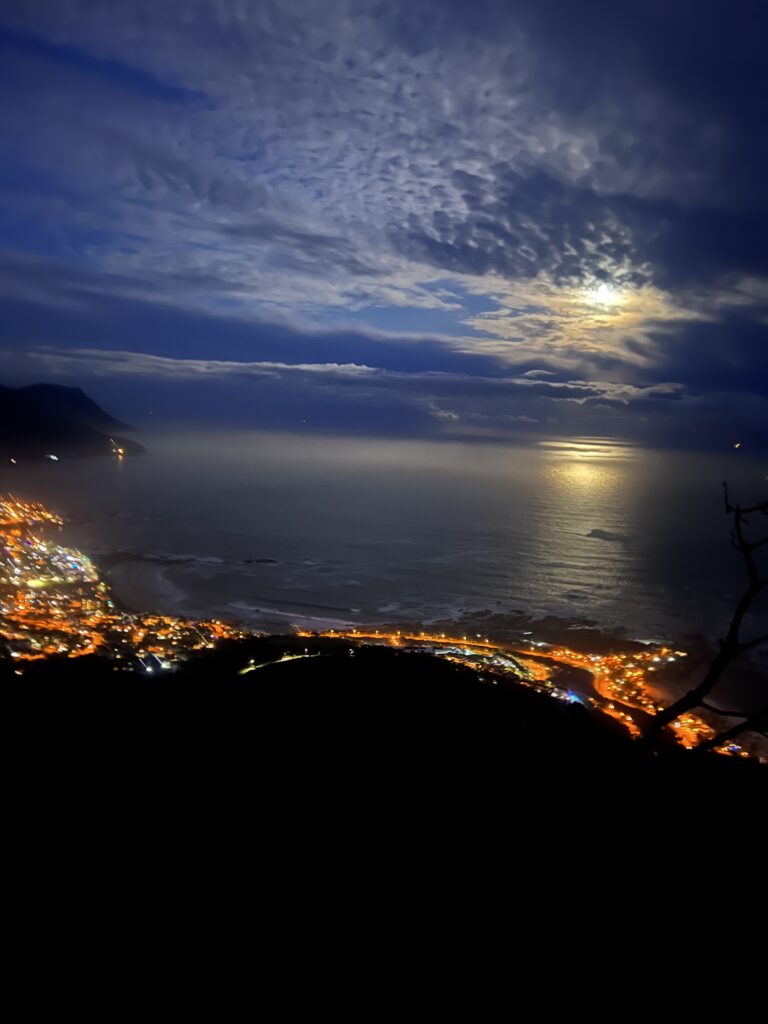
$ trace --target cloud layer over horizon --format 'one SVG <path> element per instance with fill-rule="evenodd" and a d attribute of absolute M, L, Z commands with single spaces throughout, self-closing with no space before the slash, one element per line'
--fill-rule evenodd
<path fill-rule="evenodd" d="M 753 3 L 585 0 L 577 5 L 553 0 L 381 3 L 370 0 L 174 0 L 106 5 L 90 0 L 7 0 L 0 15 L 0 183 L 0 374 L 7 384 L 46 379 L 76 382 L 129 418 L 162 408 L 165 415 L 286 429 L 331 429 L 410 436 L 499 438 L 527 431 L 619 436 L 659 444 L 730 445 L 736 437 L 768 448 L 768 144 L 761 126 L 768 74 L 762 50 L 768 12 Z"/>

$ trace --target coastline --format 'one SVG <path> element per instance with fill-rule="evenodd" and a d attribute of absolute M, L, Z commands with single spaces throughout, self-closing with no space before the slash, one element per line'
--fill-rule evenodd
<path fill-rule="evenodd" d="M 360 623 L 352 615 L 353 609 L 311 601 L 302 601 L 250 592 L 248 597 L 235 600 L 222 599 L 214 594 L 204 608 L 167 574 L 179 566 L 220 565 L 220 561 L 192 556 L 157 556 L 115 551 L 95 556 L 93 560 L 101 576 L 109 586 L 115 603 L 128 613 L 157 612 L 185 617 L 214 617 L 258 631 L 268 628 L 275 632 L 311 628 L 320 631 L 335 628 L 354 627 Z M 277 559 L 260 558 L 244 560 L 244 564 L 279 564 Z"/>
<path fill-rule="evenodd" d="M 354 608 L 328 604 L 315 600 L 300 600 L 293 596 L 259 593 L 249 589 L 247 596 L 231 600 L 212 592 L 210 605 L 203 608 L 176 582 L 168 577 L 168 572 L 183 566 L 223 565 L 222 560 L 188 555 L 147 555 L 132 551 L 112 551 L 93 556 L 92 560 L 112 590 L 115 601 L 128 610 L 139 612 L 155 611 L 183 615 L 221 615 L 223 608 L 232 609 L 227 616 L 247 626 L 263 616 L 296 629 L 365 628 L 433 633 L 456 632 L 486 636 L 495 641 L 517 640 L 529 634 L 546 643 L 566 645 L 576 650 L 594 653 L 610 653 L 616 650 L 640 651 L 651 645 L 681 643 L 681 638 L 664 636 L 641 640 L 630 635 L 627 627 L 608 627 L 584 616 L 533 615 L 520 609 L 502 611 L 459 606 L 451 613 L 434 616 L 409 614 L 395 618 L 390 617 L 397 607 L 393 602 L 381 608 L 382 616 L 374 620 Z M 690 635 L 684 640 L 701 651 L 706 645 L 705 638 Z M 248 559 L 248 562 L 278 564 L 276 559 Z"/>
<path fill-rule="evenodd" d="M 384 605 L 380 618 L 361 614 L 360 610 L 290 596 L 263 593 L 255 580 L 247 580 L 246 595 L 221 594 L 218 580 L 197 579 L 198 590 L 193 598 L 170 574 L 185 567 L 222 565 L 221 560 L 196 556 L 144 555 L 134 551 L 111 551 L 92 558 L 103 579 L 108 583 L 116 606 L 129 613 L 161 613 L 187 618 L 216 618 L 259 634 L 280 634 L 305 630 L 320 634 L 330 631 L 373 630 L 438 636 L 442 633 L 473 639 L 480 636 L 499 643 L 535 641 L 540 644 L 562 647 L 587 655 L 640 652 L 663 644 L 684 650 L 686 655 L 658 676 L 659 689 L 673 698 L 684 692 L 709 663 L 716 649 L 715 639 L 694 635 L 639 638 L 626 626 L 609 628 L 585 616 L 532 615 L 518 608 L 503 612 L 457 606 L 455 613 L 440 616 L 412 614 L 393 619 L 396 604 Z M 726 708 L 732 700 L 748 705 L 762 700 L 767 676 L 762 665 L 745 661 L 731 666 L 716 702 Z M 249 559 L 278 565 L 278 559 Z"/>

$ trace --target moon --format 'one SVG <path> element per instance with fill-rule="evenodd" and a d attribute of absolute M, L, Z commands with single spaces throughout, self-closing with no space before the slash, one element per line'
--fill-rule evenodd
<path fill-rule="evenodd" d="M 622 295 L 619 289 L 609 283 L 601 282 L 589 288 L 588 294 L 591 301 L 597 305 L 606 306 L 613 306 L 619 304 L 622 300 Z"/>

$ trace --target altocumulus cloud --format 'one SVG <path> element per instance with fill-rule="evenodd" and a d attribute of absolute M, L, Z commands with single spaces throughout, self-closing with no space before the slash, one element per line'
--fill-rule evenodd
<path fill-rule="evenodd" d="M 235 393 L 243 416 L 265 426 L 316 424 L 342 429 L 492 436 L 533 428 L 615 433 L 660 442 L 690 438 L 719 444 L 736 429 L 764 440 L 768 383 L 767 143 L 760 128 L 767 77 L 761 47 L 768 15 L 754 4 L 648 0 L 637 4 L 533 2 L 392 2 L 284 0 L 132 0 L 108 6 L 94 0 L 7 0 L 0 15 L 0 129 L 8 142 L 0 155 L 0 278 L 6 375 L 22 381 L 45 371 L 110 389 L 180 410 L 182 388 Z M 213 417 L 232 404 L 212 397 L 201 407 Z"/>

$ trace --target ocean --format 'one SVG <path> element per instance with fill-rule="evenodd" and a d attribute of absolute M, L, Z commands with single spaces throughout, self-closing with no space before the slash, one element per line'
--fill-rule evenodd
<path fill-rule="evenodd" d="M 229 432 L 177 432 L 140 436 L 148 454 L 120 462 L 107 459 L 76 459 L 3 467 L 0 489 L 48 503 L 68 518 L 61 541 L 83 549 L 100 565 L 119 599 L 131 607 L 186 615 L 234 618 L 254 628 L 283 632 L 291 627 L 458 619 L 484 609 L 499 615 L 521 612 L 533 619 L 551 615 L 608 629 L 624 628 L 631 637 L 675 640 L 722 633 L 743 578 L 740 557 L 729 545 L 729 523 L 723 511 L 721 482 L 728 478 L 733 498 L 748 503 L 768 496 L 768 460 L 732 448 L 715 455 L 641 449 L 622 442 L 593 439 L 544 440 L 523 445 L 450 443 Z"/>

